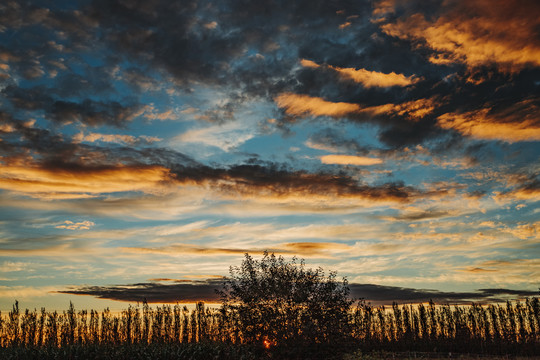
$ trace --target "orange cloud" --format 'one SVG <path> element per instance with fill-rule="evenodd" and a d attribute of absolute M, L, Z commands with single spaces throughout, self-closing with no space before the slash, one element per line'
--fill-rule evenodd
<path fill-rule="evenodd" d="M 522 200 L 527 201 L 540 201 L 540 187 L 536 186 L 537 187 L 531 186 L 525 186 L 508 192 L 502 193 L 496 193 L 494 199 L 498 201 L 510 200 L 511 201 L 518 201 Z"/>
<path fill-rule="evenodd" d="M 540 66 L 540 42 L 536 41 L 537 37 L 538 17 L 540 7 L 538 3 L 513 0 L 468 0 L 447 2 L 443 3 L 440 16 L 427 19 L 423 14 L 415 13 L 394 23 L 386 23 L 381 26 L 382 30 L 389 35 L 423 44 L 437 52 L 429 60 L 434 63 L 443 64 L 459 62 L 464 63 L 472 67 L 489 64 L 498 64 L 501 70 L 516 71 L 530 65 L 535 66 Z M 385 12 L 391 12 L 388 6 L 393 4 L 386 2 Z M 382 12 L 378 10 L 376 16 Z M 385 18 L 378 21 L 384 22 Z"/>
<path fill-rule="evenodd" d="M 392 114 L 404 116 L 414 121 L 418 120 L 433 112 L 438 104 L 438 101 L 434 98 L 430 98 L 428 99 L 420 99 L 402 103 L 400 104 L 387 104 L 373 107 L 365 108 L 364 111 L 376 115 L 387 114 L 392 115 Z"/>
<path fill-rule="evenodd" d="M 285 112 L 290 115 L 302 115 L 327 116 L 337 117 L 342 116 L 360 111 L 361 107 L 357 104 L 341 102 L 330 102 L 318 97 L 313 97 L 306 95 L 302 95 L 291 93 L 282 93 L 275 98 L 277 105 L 281 108 L 285 108 Z"/>
<path fill-rule="evenodd" d="M 339 73 L 340 76 L 345 79 L 352 80 L 355 82 L 360 83 L 366 88 L 377 87 L 408 86 L 416 83 L 422 79 L 412 75 L 408 77 L 402 74 L 398 74 L 394 72 L 389 73 L 385 73 L 363 69 L 343 68 L 327 65 L 326 67 Z M 310 60 L 302 59 L 300 60 L 301 66 L 312 68 L 318 68 L 322 66 Z"/>
<path fill-rule="evenodd" d="M 413 75 L 408 77 L 402 74 L 398 74 L 394 72 L 386 73 L 371 71 L 365 69 L 343 68 L 329 66 L 331 68 L 338 72 L 342 78 L 349 79 L 362 84 L 365 88 L 376 87 L 408 86 L 417 83 L 421 79 Z"/>
<path fill-rule="evenodd" d="M 207 29 L 215 29 L 218 25 L 219 24 L 215 21 L 212 21 L 212 22 L 204 24 L 204 27 Z"/>
<path fill-rule="evenodd" d="M 311 115 L 314 116 L 326 116 L 339 117 L 354 114 L 365 114 L 374 116 L 379 115 L 396 115 L 405 116 L 412 120 L 417 120 L 431 113 L 435 109 L 437 102 L 434 98 L 414 100 L 400 104 L 386 104 L 377 106 L 363 107 L 357 104 L 341 102 L 330 102 L 318 97 L 314 97 L 290 93 L 284 93 L 274 98 L 279 108 L 284 108 L 286 113 L 290 115 L 299 116 Z"/>
<path fill-rule="evenodd" d="M 462 113 L 450 113 L 442 115 L 438 117 L 438 126 L 444 129 L 453 129 L 467 136 L 479 139 L 494 140 L 501 140 L 510 143 L 522 141 L 536 141 L 540 140 L 540 125 L 535 117 L 539 110 L 537 106 L 532 105 L 528 106 L 524 109 L 517 109 L 528 102 L 522 102 L 503 113 L 492 113 L 490 108 Z"/>
<path fill-rule="evenodd" d="M 39 197 L 45 196 L 54 197 L 58 195 L 62 198 L 69 198 L 86 197 L 90 194 L 97 194 L 130 191 L 155 192 L 157 186 L 170 180 L 171 176 L 168 169 L 158 166 L 123 166 L 104 168 L 89 168 L 79 171 L 75 171 L 60 169 L 49 169 L 28 164 L 22 164 L 8 165 L 0 163 L 0 188 Z"/>
<path fill-rule="evenodd" d="M 316 63 L 310 60 L 305 59 L 301 59 L 300 62 L 303 67 L 314 68 L 318 68 L 321 66 Z"/>
<path fill-rule="evenodd" d="M 373 158 L 360 156 L 342 155 L 326 155 L 320 157 L 322 163 L 327 164 L 353 165 L 364 166 L 374 165 L 382 163 L 382 160 L 378 158 Z"/>
<path fill-rule="evenodd" d="M 321 257 L 325 258 L 329 257 L 329 252 L 345 252 L 350 251 L 354 248 L 345 244 L 325 242 L 296 242 L 294 243 L 275 244 L 272 248 L 221 248 L 204 246 L 200 246 L 189 244 L 178 244 L 162 247 L 153 248 L 137 247 L 123 247 L 119 249 L 125 253 L 144 254 L 171 255 L 170 256 L 190 254 L 201 255 L 236 255 L 248 253 L 262 253 L 264 250 L 278 254 L 295 255 Z"/>

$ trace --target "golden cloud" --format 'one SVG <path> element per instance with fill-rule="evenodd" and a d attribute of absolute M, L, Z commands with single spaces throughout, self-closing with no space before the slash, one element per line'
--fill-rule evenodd
<path fill-rule="evenodd" d="M 355 82 L 360 83 L 366 88 L 377 87 L 408 86 L 416 83 L 422 79 L 412 75 L 408 77 L 402 74 L 398 74 L 394 72 L 388 73 L 384 73 L 375 71 L 371 71 L 364 69 L 344 68 L 327 65 L 326 67 L 335 71 L 339 74 L 341 78 L 351 80 Z M 310 68 L 320 68 L 320 65 L 310 60 L 303 59 L 299 60 L 302 66 Z"/>
<path fill-rule="evenodd" d="M 495 114 L 490 114 L 490 109 L 482 109 L 463 113 L 450 113 L 442 115 L 438 117 L 438 126 L 444 129 L 452 129 L 457 131 L 464 135 L 479 139 L 492 140 L 501 140 L 510 143 L 525 141 L 540 141 L 540 127 L 537 120 L 531 118 L 532 113 L 525 117 L 517 120 L 514 115 L 506 114 L 499 115 Z"/>
<path fill-rule="evenodd" d="M 314 68 L 318 68 L 321 66 L 319 65 L 313 61 L 305 59 L 301 59 L 300 62 L 303 67 Z"/>
<path fill-rule="evenodd" d="M 504 202 L 505 200 L 516 201 L 540 201 L 540 187 L 522 187 L 503 193 L 496 193 L 494 199 L 499 202 Z"/>
<path fill-rule="evenodd" d="M 87 197 L 94 194 L 131 191 L 154 192 L 162 185 L 172 179 L 168 169 L 158 166 L 123 166 L 104 168 L 89 168 L 79 171 L 75 171 L 60 169 L 52 169 L 36 166 L 20 164 L 11 165 L 0 163 L 0 188 L 39 197 L 44 196 L 54 197 L 58 195 L 62 198 L 67 198 Z"/>
<path fill-rule="evenodd" d="M 394 72 L 386 73 L 371 71 L 365 69 L 343 68 L 330 66 L 330 68 L 338 72 L 342 78 L 349 79 L 362 84 L 365 88 L 378 87 L 407 86 L 417 83 L 421 79 L 413 75 L 408 77 L 402 74 L 398 74 Z"/>
<path fill-rule="evenodd" d="M 324 100 L 319 97 L 313 97 L 306 95 L 302 95 L 291 93 L 283 93 L 274 98 L 279 108 L 285 108 L 285 112 L 290 115 L 294 115 L 298 116 L 305 115 L 338 117 L 343 116 L 360 111 L 361 107 L 357 104 L 342 102 L 332 102 Z"/>
<path fill-rule="evenodd" d="M 332 164 L 349 165 L 366 166 L 380 164 L 384 161 L 378 158 L 373 158 L 360 156 L 342 155 L 326 155 L 320 157 L 321 162 L 325 164 Z"/>
<path fill-rule="evenodd" d="M 540 66 L 540 44 L 537 40 L 538 15 L 540 11 L 540 6 L 531 2 L 523 2 L 516 0 L 468 0 L 448 2 L 444 3 L 440 16 L 427 18 L 423 14 L 415 13 L 394 23 L 386 23 L 381 25 L 382 31 L 389 35 L 423 44 L 435 51 L 435 55 L 431 56 L 430 61 L 437 64 L 443 64 L 459 62 L 473 67 L 490 64 L 497 64 L 501 70 L 516 71 L 530 65 L 535 66 Z M 384 7 L 378 8 L 377 16 L 381 13 L 381 9 L 385 8 L 385 12 L 392 12 L 389 8 L 392 4 L 386 2 Z M 384 18 L 377 22 L 385 22 Z"/>
<path fill-rule="evenodd" d="M 241 255 L 247 253 L 260 253 L 267 251 L 278 254 L 289 255 L 294 255 L 309 256 L 325 258 L 331 257 L 328 253 L 339 252 L 345 252 L 350 251 L 354 248 L 345 244 L 326 242 L 297 242 L 293 243 L 276 244 L 270 248 L 255 247 L 249 248 L 221 248 L 217 247 L 201 246 L 190 244 L 177 244 L 168 246 L 151 248 L 141 247 L 124 247 L 118 248 L 123 252 L 137 254 L 147 254 L 168 255 L 172 256 L 181 255 Z"/>
<path fill-rule="evenodd" d="M 365 114 L 374 116 L 379 115 L 397 115 L 404 116 L 414 121 L 422 118 L 431 113 L 435 108 L 438 103 L 435 98 L 421 99 L 407 102 L 400 104 L 386 104 L 377 106 L 363 107 L 357 104 L 342 102 L 333 102 L 327 101 L 319 97 L 314 97 L 290 93 L 283 93 L 274 98 L 279 108 L 284 108 L 287 114 L 297 116 L 304 116 L 306 115 L 339 117 L 354 114 Z"/>

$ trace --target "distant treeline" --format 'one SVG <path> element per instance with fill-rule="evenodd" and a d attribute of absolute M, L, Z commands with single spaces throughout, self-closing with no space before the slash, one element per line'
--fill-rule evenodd
<path fill-rule="evenodd" d="M 405 351 L 535 355 L 540 354 L 540 302 L 538 298 L 530 298 L 523 302 L 509 302 L 505 304 L 458 306 L 428 304 L 412 305 L 394 305 L 390 307 L 377 307 L 361 302 L 350 311 L 347 344 L 339 344 L 353 350 L 359 349 L 363 351 L 381 350 L 398 352 Z M 0 313 L 0 348 L 46 348 L 111 346 L 169 345 L 176 344 L 213 343 L 217 346 L 246 344 L 242 331 L 234 314 L 223 308 L 209 308 L 199 302 L 193 310 L 181 305 L 152 307 L 147 304 L 132 306 L 114 315 L 107 309 L 101 312 L 84 310 L 76 311 L 72 304 L 63 313 L 31 310 L 21 312 L 16 302 L 7 316 Z M 280 344 L 265 341 L 261 339 L 259 346 L 266 351 L 279 348 Z M 317 343 L 309 345 L 317 349 Z"/>

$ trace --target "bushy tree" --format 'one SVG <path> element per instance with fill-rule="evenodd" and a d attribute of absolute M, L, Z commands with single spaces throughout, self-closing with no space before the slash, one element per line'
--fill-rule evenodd
<path fill-rule="evenodd" d="M 294 257 L 289 263 L 283 257 L 265 252 L 262 260 L 255 260 L 247 253 L 240 267 L 230 267 L 230 276 L 225 283 L 221 295 L 223 305 L 238 326 L 242 338 L 246 343 L 261 342 L 268 346 L 309 346 L 314 349 L 319 345 L 339 345 L 351 333 L 349 327 L 349 311 L 353 302 L 349 297 L 350 292 L 346 279 L 338 282 L 335 272 L 330 272 L 327 276 L 321 268 L 307 269 L 303 260 L 299 261 Z"/>

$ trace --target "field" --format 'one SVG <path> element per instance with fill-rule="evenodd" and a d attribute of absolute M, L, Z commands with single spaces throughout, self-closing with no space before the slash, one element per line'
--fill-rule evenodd
<path fill-rule="evenodd" d="M 86 359 L 259 359 L 307 359 L 332 358 L 348 360 L 361 359 L 426 359 L 446 358 L 459 359 L 485 359 L 532 358 L 540 353 L 540 302 L 537 297 L 521 302 L 509 302 L 505 304 L 458 306 L 428 304 L 412 305 L 394 305 L 390 308 L 376 307 L 361 302 L 349 312 L 348 332 L 337 341 L 302 343 L 274 343 L 261 334 L 257 341 L 245 341 L 242 324 L 230 313 L 223 309 L 212 309 L 199 302 L 192 312 L 182 305 L 152 307 L 145 303 L 139 306 L 130 306 L 119 314 L 112 314 L 107 308 L 102 312 L 81 310 L 77 311 L 72 305 L 63 313 L 32 310 L 19 311 L 18 304 L 0 321 L 0 359 L 43 358 Z"/>

